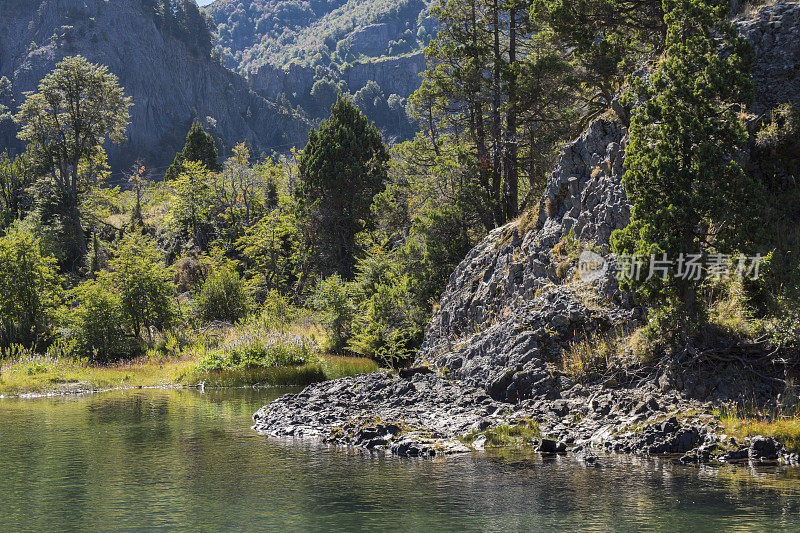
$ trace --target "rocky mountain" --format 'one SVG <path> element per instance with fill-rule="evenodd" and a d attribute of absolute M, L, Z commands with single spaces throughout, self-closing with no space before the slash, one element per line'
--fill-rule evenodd
<path fill-rule="evenodd" d="M 298 109 L 313 121 L 327 117 L 332 96 L 339 92 L 351 95 L 365 114 L 382 130 L 387 141 L 410 137 L 415 131 L 405 112 L 407 97 L 419 87 L 426 63 L 422 49 L 437 32 L 437 23 L 429 13 L 430 0 L 402 0 L 398 2 L 356 0 L 320 2 L 250 0 L 246 2 L 218 0 L 206 8 L 217 24 L 218 50 L 226 65 L 247 75 L 254 90 L 266 98 L 277 99 L 287 108 Z M 356 95 L 363 90 L 360 100 Z"/>
<path fill-rule="evenodd" d="M 257 152 L 283 151 L 305 144 L 310 126 L 308 122 L 251 90 L 244 78 L 224 67 L 197 46 L 196 39 L 171 29 L 154 11 L 154 2 L 147 0 L 0 0 L 0 75 L 12 81 L 13 103 L 24 101 L 23 91 L 35 90 L 39 81 L 64 57 L 79 54 L 94 62 L 106 65 L 119 79 L 126 92 L 134 100 L 127 140 L 123 145 L 106 147 L 114 170 L 122 170 L 138 157 L 143 157 L 152 169 L 163 171 L 182 144 L 193 119 L 198 118 L 223 150 L 240 141 L 248 141 Z M 7 122 L 0 127 L 0 147 L 19 149 L 13 124 Z"/>
<path fill-rule="evenodd" d="M 642 315 L 617 288 L 615 260 L 608 243 L 611 232 L 628 224 L 630 209 L 621 181 L 630 112 L 616 102 L 612 111 L 595 121 L 561 153 L 537 207 L 517 220 L 495 230 L 479 243 L 453 272 L 430 323 L 412 369 L 333 381 L 310 387 L 299 395 L 287 395 L 255 413 L 256 428 L 269 435 L 323 438 L 327 442 L 387 449 L 400 455 L 432 455 L 463 450 L 456 437 L 513 421 L 537 420 L 543 436 L 539 450 L 550 453 L 571 449 L 592 463 L 596 458 L 585 451 L 591 448 L 654 454 L 680 453 L 684 462 L 778 459 L 796 463 L 798 456 L 782 452 L 776 442 L 758 437 L 748 443 L 727 440 L 711 414 L 713 402 L 744 398 L 776 398 L 778 387 L 769 377 L 750 381 L 734 363 L 676 369 L 667 365 L 646 376 L 627 376 L 627 386 L 613 378 L 599 383 L 575 384 L 558 367 L 571 342 L 591 334 L 641 324 Z M 734 22 L 741 33 L 752 42 L 755 62 L 753 70 L 756 98 L 749 121 L 756 126 L 769 110 L 788 101 L 800 106 L 797 70 L 800 65 L 800 3 L 778 1 Z M 592 245 L 591 267 L 580 270 L 567 245 L 576 239 Z M 749 153 L 742 153 L 743 164 L 748 165 Z"/>
<path fill-rule="evenodd" d="M 395 56 L 420 50 L 436 32 L 437 23 L 429 14 L 429 0 L 314 0 L 310 1 L 290 0 L 217 0 L 205 8 L 217 25 L 218 46 L 227 65 L 246 73 L 255 71 L 266 63 L 280 68 L 292 63 L 310 66 L 327 66 L 332 62 L 341 64 L 365 57 Z"/>

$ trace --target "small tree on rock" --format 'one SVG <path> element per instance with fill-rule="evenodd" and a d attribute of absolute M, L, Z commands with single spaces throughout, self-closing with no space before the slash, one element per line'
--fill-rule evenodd
<path fill-rule="evenodd" d="M 711 249 L 728 254 L 744 245 L 750 236 L 757 202 L 757 188 L 735 160 L 736 151 L 747 141 L 747 132 L 739 117 L 742 103 L 750 98 L 752 88 L 749 70 L 749 49 L 747 41 L 737 35 L 732 25 L 723 21 L 725 5 L 714 6 L 703 0 L 665 0 L 667 30 L 666 53 L 647 80 L 633 77 L 631 93 L 643 104 L 633 112 L 625 158 L 624 186 L 632 206 L 630 226 L 611 235 L 615 253 L 676 261 L 690 254 L 707 254 Z M 639 280 L 633 279 L 627 283 L 643 301 L 651 305 L 651 318 L 662 318 L 680 334 L 686 334 L 703 319 L 696 295 L 703 280 L 673 272 L 665 279 L 645 273 Z M 726 57 L 720 55 L 721 44 L 727 47 Z"/>

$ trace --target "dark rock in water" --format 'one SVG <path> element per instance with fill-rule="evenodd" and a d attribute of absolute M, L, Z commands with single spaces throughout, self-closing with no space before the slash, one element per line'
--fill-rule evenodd
<path fill-rule="evenodd" d="M 538 450 L 543 453 L 552 454 L 557 453 L 558 447 L 556 441 L 549 439 L 542 439 L 539 446 Z"/>
<path fill-rule="evenodd" d="M 298 394 L 285 395 L 259 410 L 254 416 L 254 429 L 267 435 L 320 438 L 327 442 L 388 449 L 402 455 L 428 455 L 469 450 L 455 437 L 504 423 L 503 416 L 511 407 L 492 401 L 483 390 L 465 387 L 433 373 L 415 372 L 409 381 L 387 372 L 380 372 L 311 385 Z"/>
<path fill-rule="evenodd" d="M 778 452 L 780 445 L 774 439 L 757 436 L 752 438 L 749 450 L 749 458 L 755 460 L 776 460 L 778 457 Z"/>
<path fill-rule="evenodd" d="M 725 462 L 735 462 L 742 461 L 748 459 L 749 455 L 749 448 L 743 448 L 742 449 L 728 452 L 721 456 L 720 459 Z"/>

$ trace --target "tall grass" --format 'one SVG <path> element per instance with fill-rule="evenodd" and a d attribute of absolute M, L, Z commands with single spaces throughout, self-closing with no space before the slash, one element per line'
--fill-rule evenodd
<path fill-rule="evenodd" d="M 717 409 L 714 413 L 723 427 L 730 435 L 740 439 L 756 436 L 772 437 L 783 444 L 789 451 L 800 452 L 800 406 L 786 406 L 767 409 L 739 405 L 737 406 L 727 406 Z"/>

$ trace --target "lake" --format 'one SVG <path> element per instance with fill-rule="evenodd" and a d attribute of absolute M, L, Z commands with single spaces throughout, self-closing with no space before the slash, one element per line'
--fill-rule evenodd
<path fill-rule="evenodd" d="M 402 458 L 315 443 L 268 439 L 250 430 L 252 413 L 287 389 L 229 389 L 225 390 L 136 390 L 81 396 L 35 399 L 0 399 L 0 531 L 348 531 L 371 530 L 410 531 L 631 530 L 800 530 L 800 470 L 757 470 L 741 467 L 703 467 L 675 465 L 668 461 L 601 455 L 598 466 L 587 466 L 569 457 L 546 458 L 521 452 L 465 455 L 430 459 Z"/>

